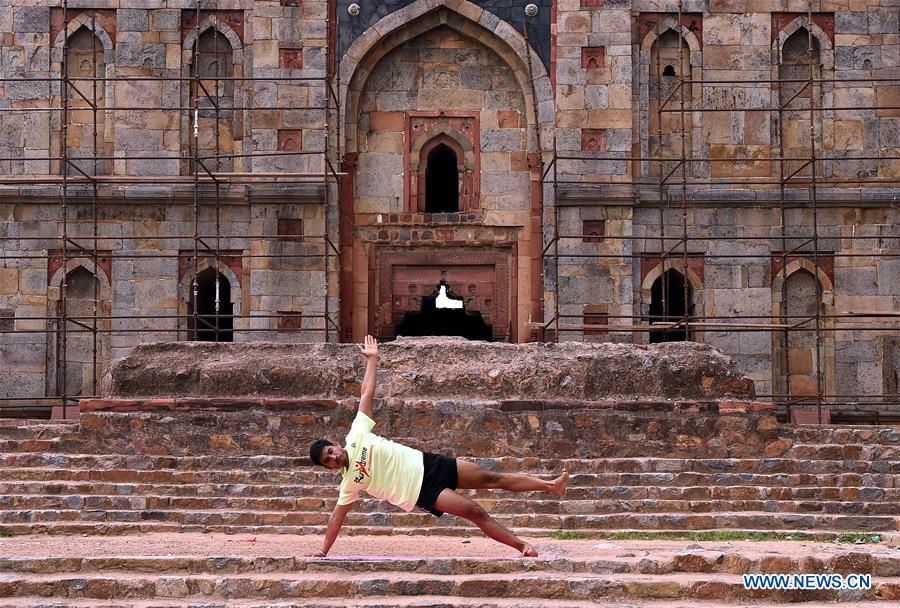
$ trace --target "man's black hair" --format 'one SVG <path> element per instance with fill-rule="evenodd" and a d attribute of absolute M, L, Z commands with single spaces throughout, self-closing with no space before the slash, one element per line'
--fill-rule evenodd
<path fill-rule="evenodd" d="M 325 439 L 317 440 L 311 445 L 309 455 L 312 462 L 316 465 L 323 466 L 320 458 L 323 451 L 326 447 L 335 445 L 333 443 Z"/>

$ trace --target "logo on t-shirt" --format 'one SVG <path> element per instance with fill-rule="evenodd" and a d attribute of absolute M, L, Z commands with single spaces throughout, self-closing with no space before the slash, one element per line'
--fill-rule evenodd
<path fill-rule="evenodd" d="M 354 483 L 359 483 L 366 477 L 371 478 L 371 474 L 368 469 L 370 462 L 370 452 L 367 447 L 363 447 L 360 453 L 360 459 L 355 462 L 354 466 L 354 470 L 356 474 L 354 478 Z"/>

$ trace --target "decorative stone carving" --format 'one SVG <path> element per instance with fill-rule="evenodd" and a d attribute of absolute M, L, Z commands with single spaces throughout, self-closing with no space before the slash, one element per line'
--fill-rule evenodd
<path fill-rule="evenodd" d="M 303 65 L 303 48 L 281 48 L 279 51 L 279 67 L 286 69 L 302 69 Z"/>
<path fill-rule="evenodd" d="M 581 147 L 582 151 L 598 152 L 602 152 L 606 151 L 605 140 L 606 129 L 582 129 Z"/>
<path fill-rule="evenodd" d="M 279 129 L 277 136 L 277 146 L 279 151 L 295 152 L 302 150 L 302 131 L 298 129 Z"/>
<path fill-rule="evenodd" d="M 286 241 L 302 242 L 304 233 L 303 219 L 299 218 L 278 218 L 277 227 L 277 232 L 280 239 Z"/>
<path fill-rule="evenodd" d="M 581 67 L 589 69 L 602 69 L 605 64 L 605 47 L 583 47 L 581 50 Z"/>

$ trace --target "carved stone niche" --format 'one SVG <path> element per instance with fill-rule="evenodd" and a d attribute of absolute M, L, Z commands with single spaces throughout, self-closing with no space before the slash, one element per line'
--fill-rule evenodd
<path fill-rule="evenodd" d="M 281 333 L 299 333 L 302 329 L 302 313 L 298 311 L 277 311 L 276 324 L 276 332 Z"/>
<path fill-rule="evenodd" d="M 407 112 L 405 161 L 406 171 L 404 190 L 405 212 L 426 213 L 425 189 L 428 155 L 436 147 L 442 144 L 450 148 L 456 156 L 459 185 L 459 213 L 475 212 L 479 207 L 480 183 L 480 127 L 478 114 L 473 112 Z"/>
<path fill-rule="evenodd" d="M 277 145 L 278 151 L 294 152 L 302 150 L 302 131 L 299 129 L 278 129 L 277 134 Z"/>
<path fill-rule="evenodd" d="M 582 129 L 582 136 L 581 147 L 582 151 L 599 152 L 606 152 L 605 139 L 606 129 Z"/>
<path fill-rule="evenodd" d="M 603 69 L 605 66 L 605 47 L 600 46 L 598 47 L 583 47 L 581 50 L 581 64 L 582 68 L 593 69 Z"/>

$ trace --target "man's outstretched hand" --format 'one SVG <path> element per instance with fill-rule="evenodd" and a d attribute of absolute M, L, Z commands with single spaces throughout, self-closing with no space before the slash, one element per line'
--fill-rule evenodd
<path fill-rule="evenodd" d="M 359 346 L 360 352 L 367 358 L 377 358 L 378 354 L 378 346 L 375 338 L 370 335 L 367 335 L 364 340 L 364 344 Z"/>

